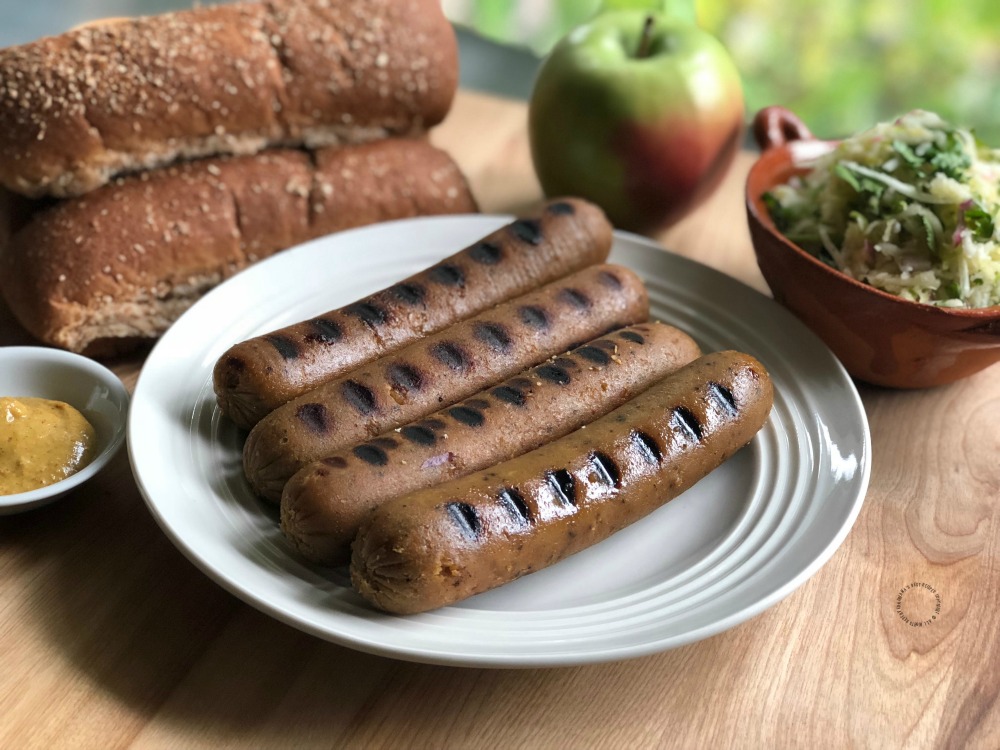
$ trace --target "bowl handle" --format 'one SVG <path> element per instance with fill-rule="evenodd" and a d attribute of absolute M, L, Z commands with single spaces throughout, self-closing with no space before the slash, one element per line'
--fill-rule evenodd
<path fill-rule="evenodd" d="M 754 118 L 752 128 L 754 137 L 761 150 L 765 151 L 773 147 L 782 146 L 792 141 L 801 140 L 813 140 L 814 136 L 805 124 L 792 112 L 782 106 L 770 106 L 760 110 Z"/>

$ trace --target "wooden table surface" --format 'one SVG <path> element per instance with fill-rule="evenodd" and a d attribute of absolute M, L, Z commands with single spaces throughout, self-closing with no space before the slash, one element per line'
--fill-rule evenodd
<path fill-rule="evenodd" d="M 0 747 L 256 747 L 417 747 L 509 748 L 783 747 L 1000 747 L 1000 635 L 996 607 L 1000 585 L 1000 530 L 996 510 L 1000 485 L 1000 369 L 994 368 L 952 386 L 921 392 L 899 392 L 859 386 L 871 426 L 874 462 L 866 501 L 852 533 L 824 568 L 787 599 L 748 622 L 694 645 L 630 661 L 582 667 L 510 671 L 426 666 L 357 653 L 307 635 L 270 618 L 228 594 L 189 563 L 156 525 L 135 486 L 124 449 L 100 477 L 56 505 L 0 520 Z M 485 212 L 513 212 L 529 207 L 541 198 L 527 152 L 525 105 L 464 92 L 434 140 L 451 151 L 467 173 Z M 742 205 L 742 182 L 753 155 L 742 154 L 721 189 L 698 211 L 659 238 L 669 247 L 766 291 L 753 258 Z M 911 583 L 925 583 L 941 597 L 941 615 L 923 628 L 907 624 L 896 609 L 899 593 Z M 935 594 L 920 586 L 904 591 L 901 610 L 913 623 L 930 617 Z M 31 343 L 5 309 L 0 309 L 0 345 Z M 135 357 L 112 364 L 131 390 L 143 361 Z"/>

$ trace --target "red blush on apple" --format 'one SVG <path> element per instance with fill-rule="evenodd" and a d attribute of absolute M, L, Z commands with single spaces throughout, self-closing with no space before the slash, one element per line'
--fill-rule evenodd
<path fill-rule="evenodd" d="M 719 142 L 714 138 L 708 138 L 701 128 L 689 124 L 681 125 L 674 121 L 656 128 L 645 127 L 632 123 L 620 125 L 612 137 L 613 148 L 625 165 L 623 187 L 634 210 L 628 229 L 642 233 L 648 233 L 663 229 L 678 221 L 710 195 L 721 181 L 738 152 L 743 130 L 741 124 L 733 125 L 719 148 L 705 146 Z"/>

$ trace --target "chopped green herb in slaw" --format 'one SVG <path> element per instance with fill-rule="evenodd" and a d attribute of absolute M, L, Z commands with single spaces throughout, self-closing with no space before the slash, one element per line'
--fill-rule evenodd
<path fill-rule="evenodd" d="M 946 307 L 982 307 L 1000 304 L 1000 150 L 991 149 L 978 142 L 970 131 L 952 126 L 934 113 L 916 110 L 840 142 L 833 151 L 799 166 L 810 170 L 767 193 L 763 198 L 778 229 L 796 244 L 849 276 L 910 300 Z"/>

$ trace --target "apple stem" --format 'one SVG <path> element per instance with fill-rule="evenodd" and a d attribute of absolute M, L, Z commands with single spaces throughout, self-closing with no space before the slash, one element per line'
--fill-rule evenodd
<path fill-rule="evenodd" d="M 649 56 L 652 39 L 652 30 L 654 22 L 654 15 L 647 15 L 645 19 L 636 56 L 639 59 L 645 58 Z"/>

